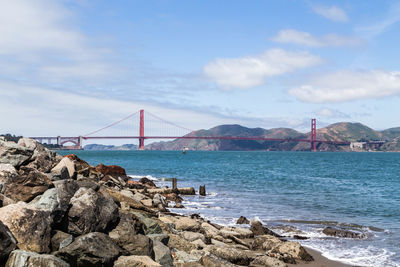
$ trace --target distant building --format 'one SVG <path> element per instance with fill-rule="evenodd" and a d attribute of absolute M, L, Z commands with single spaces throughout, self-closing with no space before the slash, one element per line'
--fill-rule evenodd
<path fill-rule="evenodd" d="M 366 147 L 366 142 L 351 142 L 350 145 L 350 149 L 352 150 L 356 150 L 365 149 Z"/>

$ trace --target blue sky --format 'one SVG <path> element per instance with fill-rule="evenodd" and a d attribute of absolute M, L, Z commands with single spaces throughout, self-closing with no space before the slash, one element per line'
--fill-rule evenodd
<path fill-rule="evenodd" d="M 398 46 L 400 35 L 400 1 L 297 1 L 293 0 L 271 1 L 156 1 L 22 0 L 0 1 L 0 131 L 25 135 L 79 135 L 99 128 L 143 108 L 165 119 L 192 129 L 207 128 L 220 124 L 236 123 L 251 127 L 290 127 L 303 131 L 308 131 L 310 118 L 316 117 L 320 127 L 339 121 L 357 121 L 376 129 L 382 129 L 399 126 L 400 74 Z"/>

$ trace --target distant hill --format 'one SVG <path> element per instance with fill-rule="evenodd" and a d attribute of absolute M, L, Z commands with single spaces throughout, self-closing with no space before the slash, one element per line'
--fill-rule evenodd
<path fill-rule="evenodd" d="M 100 151 L 107 150 L 137 150 L 137 145 L 131 144 L 126 144 L 119 146 L 109 145 L 93 144 L 89 144 L 84 146 L 84 150 L 96 150 Z"/>
<path fill-rule="evenodd" d="M 191 150 L 243 150 L 248 151 L 252 150 L 289 151 L 306 151 L 310 149 L 310 144 L 302 142 L 280 142 L 262 141 L 240 140 L 215 140 L 193 139 L 175 139 L 177 140 L 157 142 L 147 145 L 145 149 L 154 150 L 180 150 L 184 147 L 188 147 Z M 367 126 L 360 123 L 339 122 L 317 130 L 317 139 L 324 140 L 331 140 L 352 142 L 369 141 L 376 141 L 383 140 L 389 143 L 382 146 L 382 150 L 393 151 L 400 151 L 400 127 L 388 129 L 383 131 L 376 131 Z M 268 138 L 297 139 L 310 139 L 310 133 L 302 133 L 290 128 L 276 128 L 267 130 L 262 128 L 249 128 L 238 125 L 222 125 L 206 130 L 200 130 L 191 132 L 186 136 L 240 136 L 247 137 L 251 136 Z M 318 150 L 327 151 L 344 151 L 349 150 L 349 146 L 338 146 L 327 144 L 318 144 Z"/>

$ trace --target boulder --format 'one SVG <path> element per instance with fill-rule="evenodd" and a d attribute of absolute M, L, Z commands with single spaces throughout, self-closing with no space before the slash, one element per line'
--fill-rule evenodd
<path fill-rule="evenodd" d="M 21 167 L 19 174 L 13 178 L 12 182 L 8 183 L 3 190 L 3 194 L 8 197 L 16 201 L 20 201 L 29 202 L 37 196 L 44 193 L 52 184 L 52 181 L 43 173 L 31 168 L 25 167 Z"/>
<path fill-rule="evenodd" d="M 8 255 L 18 246 L 16 245 L 17 241 L 16 240 L 6 225 L 4 225 L 0 220 L 0 263 L 5 261 L 8 257 Z"/>
<path fill-rule="evenodd" d="M 11 204 L 15 204 L 16 202 L 13 200 L 7 197 L 2 194 L 0 194 L 0 207 L 3 207 Z"/>
<path fill-rule="evenodd" d="M 51 225 L 52 222 L 50 212 L 36 208 L 23 202 L 18 202 L 17 204 L 13 204 L 0 208 L 0 219 L 9 229 L 18 242 L 18 247 L 23 250 L 31 251 L 41 253 L 45 253 L 49 252 Z"/>
<path fill-rule="evenodd" d="M 158 209 L 162 211 L 166 211 L 167 203 L 165 197 L 160 194 L 155 194 L 153 198 L 153 203 L 152 201 L 153 206 L 158 208 Z"/>
<path fill-rule="evenodd" d="M 209 252 L 210 252 L 218 257 L 219 257 L 234 264 L 243 265 L 249 265 L 249 264 L 251 260 L 247 255 L 247 254 L 240 250 L 234 248 L 228 247 L 220 247 L 212 246 L 209 248 Z"/>
<path fill-rule="evenodd" d="M 140 183 L 144 185 L 148 188 L 156 188 L 156 186 L 153 181 L 145 177 L 143 177 L 139 180 L 139 184 Z"/>
<path fill-rule="evenodd" d="M 250 222 L 246 217 L 242 216 L 240 216 L 240 217 L 237 221 L 236 223 L 239 224 L 249 224 Z"/>
<path fill-rule="evenodd" d="M 203 222 L 201 225 L 201 232 L 203 232 L 208 236 L 214 236 L 219 234 L 219 230 L 217 228 L 210 224 L 206 222 Z"/>
<path fill-rule="evenodd" d="M 77 237 L 71 244 L 67 246 L 62 248 L 58 251 L 54 253 L 54 255 L 69 263 L 72 266 L 113 266 L 113 262 L 121 255 L 122 251 L 112 240 L 108 235 L 101 233 L 97 232 L 93 232 L 88 234 Z"/>
<path fill-rule="evenodd" d="M 201 257 L 202 256 L 190 254 L 184 251 L 180 251 L 178 250 L 173 254 L 175 254 L 176 262 L 179 263 L 190 263 L 199 262 Z"/>
<path fill-rule="evenodd" d="M 4 173 L 18 174 L 17 173 L 17 172 L 14 166 L 10 164 L 1 163 L 0 166 L 0 175 L 4 175 Z"/>
<path fill-rule="evenodd" d="M 53 188 L 44 192 L 44 194 L 40 196 L 30 203 L 32 204 L 36 207 L 40 209 L 44 209 L 49 211 L 50 212 L 52 217 L 53 223 L 57 224 L 61 222 L 67 210 L 68 206 L 68 202 L 64 203 L 60 203 L 62 200 L 59 196 L 57 188 Z"/>
<path fill-rule="evenodd" d="M 118 218 L 118 208 L 112 199 L 90 188 L 83 188 L 78 189 L 70 201 L 71 206 L 68 212 L 68 232 L 74 235 L 80 235 L 95 231 L 98 232 L 103 232 L 114 224 Z"/>
<path fill-rule="evenodd" d="M 64 156 L 64 158 L 67 158 L 74 162 L 75 170 L 78 173 L 76 174 L 81 174 L 86 177 L 89 176 L 91 168 L 92 168 L 87 162 L 79 158 L 77 155 L 73 154 L 69 154 L 69 155 Z"/>
<path fill-rule="evenodd" d="M 118 260 L 114 262 L 114 267 L 128 267 L 126 266 L 133 267 L 162 267 L 160 264 L 152 260 L 150 257 L 146 256 L 122 256 L 118 258 Z"/>
<path fill-rule="evenodd" d="M 66 166 L 62 166 L 62 167 L 57 169 L 53 169 L 51 173 L 47 174 L 49 178 L 53 181 L 63 180 L 66 179 L 70 179 L 68 168 Z"/>
<path fill-rule="evenodd" d="M 83 177 L 85 178 L 79 179 L 77 179 L 77 183 L 79 186 L 80 187 L 90 188 L 94 190 L 94 191 L 98 191 L 100 189 L 100 185 L 92 180 L 92 179 Z"/>
<path fill-rule="evenodd" d="M 180 233 L 180 234 L 184 239 L 191 242 L 196 240 L 199 239 L 205 242 L 206 240 L 204 235 L 200 233 L 187 231 L 184 231 Z"/>
<path fill-rule="evenodd" d="M 257 220 L 252 220 L 251 223 L 250 229 L 254 234 L 255 236 L 260 235 L 266 235 L 264 234 L 270 235 L 281 238 L 283 237 L 274 232 L 266 227 L 263 226 L 261 222 Z"/>
<path fill-rule="evenodd" d="M 323 231 L 324 234 L 326 235 L 338 237 L 349 238 L 356 238 L 361 239 L 366 237 L 364 234 L 355 232 L 348 230 L 330 227 L 326 227 Z"/>
<path fill-rule="evenodd" d="M 154 257 L 155 261 L 164 267 L 174 267 L 173 260 L 170 249 L 165 245 L 159 241 L 157 241 L 157 240 L 153 242 Z"/>
<path fill-rule="evenodd" d="M 162 195 L 166 198 L 166 200 L 175 202 L 177 204 L 182 202 L 183 201 L 182 197 L 181 197 L 176 193 L 168 193 L 170 194 L 166 194 Z"/>
<path fill-rule="evenodd" d="M 153 246 L 153 241 L 148 237 L 137 233 L 135 222 L 130 215 L 122 213 L 118 224 L 109 234 L 110 238 L 118 245 L 129 253 L 129 255 L 144 255 L 154 257 Z"/>
<path fill-rule="evenodd" d="M 105 189 L 112 198 L 114 201 L 116 203 L 120 205 L 121 202 L 124 202 L 132 208 L 134 209 L 143 210 L 149 212 L 153 212 L 152 210 L 146 207 L 140 202 L 135 200 L 135 199 L 122 194 L 119 192 L 110 188 L 107 188 Z"/>
<path fill-rule="evenodd" d="M 175 221 L 175 226 L 177 230 L 188 231 L 198 231 L 200 228 L 200 223 L 194 219 L 193 219 L 186 217 L 177 217 Z"/>
<path fill-rule="evenodd" d="M 198 247 L 197 245 L 184 239 L 179 236 L 174 234 L 169 234 L 170 238 L 168 243 L 168 247 L 183 251 L 189 252 L 193 250 L 193 249 L 197 249 Z"/>
<path fill-rule="evenodd" d="M 70 244 L 74 241 L 74 237 L 71 235 L 67 233 L 60 231 L 56 230 L 51 239 L 51 245 L 52 251 L 56 251 Z"/>
<path fill-rule="evenodd" d="M 67 157 L 65 157 L 50 171 L 53 173 L 60 173 L 62 170 L 62 168 L 66 167 L 68 171 L 70 179 L 71 178 L 75 178 L 76 176 L 76 171 L 74 161 Z"/>
<path fill-rule="evenodd" d="M 134 199 L 139 202 L 144 199 L 147 198 L 146 196 L 138 192 L 137 192 L 133 195 L 133 199 Z"/>
<path fill-rule="evenodd" d="M 138 221 L 142 223 L 144 227 L 144 231 L 146 235 L 153 234 L 162 234 L 163 232 L 160 226 L 157 222 L 156 220 L 152 219 L 141 213 L 137 212 L 132 212 L 132 214 Z"/>
<path fill-rule="evenodd" d="M 308 261 L 312 261 L 314 260 L 312 256 L 298 243 L 289 241 L 285 242 L 282 242 L 276 247 L 271 251 L 274 252 L 279 253 L 283 255 L 287 255 L 291 258 L 295 259 L 296 260 Z"/>
<path fill-rule="evenodd" d="M 201 257 L 200 262 L 206 267 L 218 267 L 222 266 L 227 267 L 235 267 L 238 265 L 233 264 L 230 262 L 216 256 L 212 254 L 208 254 Z"/>
<path fill-rule="evenodd" d="M 9 142 L 1 140 L 0 141 L 0 164 L 10 164 L 15 167 L 17 168 L 26 163 L 29 161 L 33 154 L 33 149 L 27 148 L 19 145 L 13 142 Z"/>
<path fill-rule="evenodd" d="M 148 234 L 150 235 L 146 235 L 154 241 L 158 241 L 162 243 L 167 246 L 168 244 L 169 239 L 169 235 L 165 234 Z"/>
<path fill-rule="evenodd" d="M 259 256 L 254 259 L 251 263 L 250 265 L 253 266 L 258 266 L 277 267 L 287 267 L 287 264 L 273 257 L 272 257 L 264 255 L 263 256 Z"/>
<path fill-rule="evenodd" d="M 41 144 L 32 139 L 26 138 L 22 138 L 18 140 L 18 145 L 28 148 L 33 150 L 33 154 L 30 160 L 31 161 L 27 166 L 38 170 L 39 171 L 43 172 L 48 173 L 51 169 L 56 163 L 58 161 L 56 153 L 46 148 Z"/>
<path fill-rule="evenodd" d="M 34 266 L 37 267 L 69 267 L 70 265 L 64 261 L 52 255 L 41 254 L 20 250 L 14 250 L 10 255 L 6 264 L 6 267 Z"/>
<path fill-rule="evenodd" d="M 100 172 L 103 176 L 109 175 L 113 177 L 120 177 L 124 179 L 126 182 L 128 179 L 125 169 L 121 167 L 116 165 L 112 165 L 108 166 L 101 164 L 100 164 L 95 167 L 96 171 Z"/>

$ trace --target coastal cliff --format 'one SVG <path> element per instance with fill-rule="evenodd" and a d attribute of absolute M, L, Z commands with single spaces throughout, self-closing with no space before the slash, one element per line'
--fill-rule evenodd
<path fill-rule="evenodd" d="M 13 266 L 260 266 L 282 266 L 313 261 L 313 257 L 299 244 L 276 234 L 257 221 L 252 221 L 250 229 L 246 228 L 221 226 L 206 220 L 195 214 L 189 217 L 182 216 L 168 212 L 168 206 L 183 207 L 181 194 L 195 194 L 194 188 L 156 188 L 153 182 L 145 178 L 136 181 L 130 180 L 122 167 L 101 165 L 93 166 L 73 154 L 63 157 L 45 148 L 31 139 L 23 138 L 16 143 L 0 139 L 0 237 L 0 266 Z M 243 223 L 251 223 L 242 218 Z"/>

